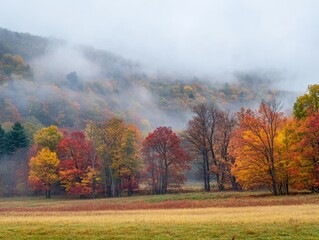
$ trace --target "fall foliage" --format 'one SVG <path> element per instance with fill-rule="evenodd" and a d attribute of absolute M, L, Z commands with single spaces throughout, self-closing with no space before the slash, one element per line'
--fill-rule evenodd
<path fill-rule="evenodd" d="M 84 133 L 80 132 L 73 132 L 71 133 L 65 132 L 63 137 L 60 141 L 57 148 L 57 154 L 60 160 L 60 166 L 59 171 L 61 184 L 65 189 L 68 194 L 83 196 L 87 196 L 92 194 L 92 186 L 93 182 L 97 182 L 99 180 L 96 176 L 93 181 L 93 176 L 99 175 L 95 168 L 93 168 L 92 163 L 91 152 L 93 151 L 91 143 L 85 139 Z"/>
<path fill-rule="evenodd" d="M 287 131 L 289 131 L 289 135 L 286 139 L 289 144 L 289 149 L 287 149 L 286 154 L 290 157 L 291 161 L 289 163 L 290 182 L 294 188 L 299 189 L 307 189 L 313 192 L 319 192 L 319 123 L 319 113 L 314 113 L 301 120 L 293 120 L 287 127 Z"/>
<path fill-rule="evenodd" d="M 193 118 L 189 121 L 185 131 L 181 132 L 182 139 L 170 127 L 158 127 L 143 139 L 142 134 L 137 126 L 115 117 L 102 122 L 88 122 L 85 131 L 73 131 L 61 129 L 54 125 L 41 128 L 36 122 L 32 125 L 28 124 L 28 133 L 20 122 L 11 125 L 9 132 L 0 127 L 0 156 L 2 167 L 0 174 L 1 194 L 8 196 L 27 188 L 22 182 L 27 178 L 33 190 L 44 193 L 49 198 L 53 189 L 60 194 L 67 194 L 93 198 L 97 195 L 104 195 L 108 197 L 121 196 L 125 193 L 130 196 L 142 185 L 148 186 L 153 194 L 166 194 L 170 189 L 180 187 L 185 181 L 185 172 L 190 170 L 191 159 L 194 166 L 198 165 L 205 192 L 215 188 L 221 191 L 228 189 L 238 190 L 245 189 L 268 189 L 275 195 L 288 194 L 293 191 L 303 190 L 319 192 L 319 134 L 319 117 L 316 105 L 316 85 L 311 85 L 305 98 L 312 99 L 305 104 L 296 104 L 304 107 L 302 118 L 297 111 L 294 117 L 285 117 L 280 104 L 275 100 L 261 103 L 258 110 L 243 108 L 236 114 L 221 109 L 212 104 L 198 104 L 193 109 Z M 34 145 L 28 148 L 30 141 L 33 132 Z M 29 169 L 25 160 L 29 149 Z M 185 91 L 193 91 L 189 87 L 185 87 Z M 302 95 L 297 101 L 304 99 Z"/>
<path fill-rule="evenodd" d="M 49 198 L 51 197 L 51 193 L 52 185 L 59 181 L 59 174 L 58 170 L 60 161 L 57 157 L 56 153 L 51 151 L 49 148 L 45 147 L 34 157 L 31 158 L 29 163 L 30 169 L 29 177 L 29 181 L 32 186 L 34 190 L 40 190 L 45 191 L 46 197 Z"/>
<path fill-rule="evenodd" d="M 258 110 L 243 109 L 238 113 L 239 123 L 239 128 L 236 134 L 236 145 L 233 153 L 236 159 L 233 171 L 239 182 L 244 188 L 265 187 L 271 191 L 274 195 L 287 194 L 287 184 L 282 177 L 284 169 L 280 168 L 280 158 L 278 148 L 278 133 L 283 126 L 285 121 L 285 118 L 282 112 L 280 112 L 280 103 L 273 101 L 268 104 L 262 102 Z"/>
<path fill-rule="evenodd" d="M 200 167 L 200 178 L 204 180 L 204 187 L 205 191 L 210 191 L 211 187 L 211 177 L 214 173 L 216 177 L 218 188 L 220 190 L 225 190 L 225 186 L 228 181 L 231 185 L 233 190 L 237 190 L 240 188 L 236 181 L 236 180 L 231 171 L 231 168 L 234 161 L 234 158 L 230 156 L 229 151 L 230 142 L 237 122 L 235 116 L 227 112 L 222 111 L 213 105 L 201 104 L 193 108 L 193 111 L 195 115 L 188 123 L 187 129 L 184 132 L 183 136 L 186 141 L 189 148 Z"/>
<path fill-rule="evenodd" d="M 34 136 L 34 143 L 40 147 L 46 147 L 50 149 L 52 151 L 56 151 L 58 144 L 62 137 L 62 133 L 59 131 L 57 126 L 52 125 L 48 127 L 40 129 Z"/>
<path fill-rule="evenodd" d="M 143 151 L 144 161 L 146 166 L 147 176 L 149 178 L 149 182 L 153 194 L 165 194 L 169 186 L 179 186 L 184 183 L 185 178 L 183 172 L 186 170 L 190 169 L 188 164 L 191 160 L 190 157 L 182 147 L 179 138 L 170 128 L 166 127 L 159 127 L 148 135 L 143 142 Z"/>
<path fill-rule="evenodd" d="M 309 85 L 308 87 L 308 91 L 307 93 L 303 95 L 298 97 L 295 103 L 293 108 L 294 112 L 294 116 L 298 119 L 303 119 L 309 115 L 313 113 L 318 112 L 319 108 L 319 87 L 318 83 L 313 85 Z"/>
<path fill-rule="evenodd" d="M 129 195 L 133 192 L 134 189 L 138 188 L 138 182 L 141 166 L 140 148 L 141 140 L 141 135 L 137 127 L 133 125 L 125 123 L 123 120 L 117 118 L 113 118 L 101 124 L 93 123 L 88 124 L 86 131 L 88 136 L 91 138 L 96 150 L 96 153 L 100 160 L 101 164 L 101 173 L 102 183 L 106 195 L 112 197 L 116 195 L 120 197 L 124 190 L 127 190 Z"/>

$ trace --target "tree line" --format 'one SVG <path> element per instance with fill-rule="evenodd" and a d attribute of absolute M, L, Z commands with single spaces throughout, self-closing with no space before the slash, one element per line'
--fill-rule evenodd
<path fill-rule="evenodd" d="M 57 193 L 75 195 L 82 197 L 95 197 L 100 194 L 109 197 L 122 196 L 124 192 L 129 195 L 142 186 L 147 188 L 153 194 L 165 194 L 169 189 L 178 188 L 186 181 L 185 172 L 189 170 L 191 165 L 198 166 L 198 177 L 203 183 L 204 191 L 211 191 L 214 186 L 218 191 L 229 190 L 267 189 L 275 195 L 289 194 L 291 190 L 305 190 L 319 193 L 319 85 L 310 85 L 307 93 L 299 97 L 295 103 L 293 116 L 288 117 L 283 113 L 281 104 L 277 101 L 262 102 L 257 110 L 242 108 L 236 113 L 222 110 L 212 104 L 198 104 L 193 109 L 193 117 L 188 123 L 184 131 L 176 134 L 170 127 L 160 126 L 143 138 L 139 129 L 134 125 L 114 117 L 104 122 L 89 122 L 83 131 L 72 131 L 52 126 L 39 129 L 29 142 L 24 126 L 17 121 L 7 133 L 0 127 L 0 156 L 1 160 L 0 189 L 2 195 L 11 196 L 21 188 L 27 189 L 26 182 L 32 187 L 25 192 L 32 191 L 43 193 L 49 198 L 53 189 Z"/>

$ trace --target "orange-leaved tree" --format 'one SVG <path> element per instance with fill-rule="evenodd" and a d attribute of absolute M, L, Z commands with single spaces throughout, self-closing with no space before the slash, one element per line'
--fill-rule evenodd
<path fill-rule="evenodd" d="M 319 192 L 319 113 L 315 112 L 307 116 L 302 120 L 298 122 L 298 128 L 295 128 L 295 134 L 297 135 L 297 139 L 294 143 L 294 156 L 293 160 L 292 170 L 294 174 L 294 186 L 299 189 L 307 189 L 313 192 Z"/>
<path fill-rule="evenodd" d="M 239 128 L 236 134 L 236 141 L 234 141 L 233 155 L 237 158 L 233 168 L 233 172 L 237 178 L 238 181 L 244 188 L 265 187 L 271 191 L 274 195 L 287 194 L 287 191 L 282 187 L 286 185 L 281 177 L 281 170 L 279 166 L 278 133 L 285 121 L 284 113 L 280 112 L 281 106 L 277 101 L 273 100 L 269 104 L 261 103 L 258 110 L 242 109 L 238 114 L 239 124 Z"/>
<path fill-rule="evenodd" d="M 303 95 L 298 97 L 294 105 L 294 115 L 297 120 L 296 134 L 298 138 L 295 142 L 295 153 L 294 164 L 292 170 L 296 178 L 295 186 L 298 188 L 305 188 L 313 192 L 319 192 L 319 84 L 308 85 L 308 92 Z"/>

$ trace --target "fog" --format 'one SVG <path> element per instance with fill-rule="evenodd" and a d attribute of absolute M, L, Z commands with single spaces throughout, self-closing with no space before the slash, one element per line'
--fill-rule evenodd
<path fill-rule="evenodd" d="M 283 77 L 284 82 L 281 86 L 296 90 L 306 90 L 307 84 L 314 83 L 319 77 L 319 70 L 317 58 L 319 35 L 319 19 L 318 14 L 319 2 L 315 0 L 284 0 L 280 1 L 272 0 L 203 0 L 199 1 L 179 0 L 134 0 L 126 1 L 122 0 L 112 1 L 94 0 L 90 1 L 78 0 L 63 1 L 59 0 L 53 1 L 30 0 L 26 1 L 11 0 L 1 2 L 0 26 L 14 31 L 25 32 L 43 36 L 50 36 L 67 40 L 72 43 L 92 45 L 140 62 L 144 68 L 153 71 L 159 70 L 185 72 L 192 74 L 228 74 L 235 71 L 268 70 L 279 72 Z"/>
<path fill-rule="evenodd" d="M 82 52 L 78 50 L 76 46 L 62 44 L 61 46 L 52 46 L 48 48 L 46 54 L 33 60 L 31 64 L 34 69 L 35 76 L 34 76 L 37 81 L 47 81 L 50 79 L 42 77 L 45 75 L 57 75 L 58 72 L 60 76 L 60 80 L 65 80 L 65 76 L 69 73 L 75 70 L 81 76 L 81 80 L 85 81 L 89 79 L 93 79 L 99 76 L 101 69 L 95 64 L 94 64 L 84 57 Z"/>
<path fill-rule="evenodd" d="M 0 84 L 0 89 L 1 97 L 5 100 L 5 104 L 11 106 L 11 109 L 16 109 L 24 116 L 28 116 L 34 114 L 42 119 L 44 125 L 57 124 L 62 123 L 58 121 L 52 122 L 51 118 L 44 117 L 41 112 L 45 109 L 57 118 L 66 116 L 65 121 L 72 120 L 72 125 L 69 121 L 66 125 L 82 129 L 86 120 L 82 119 L 84 114 L 87 120 L 91 114 L 98 113 L 93 119 L 97 121 L 103 121 L 113 116 L 117 116 L 138 124 L 145 131 L 149 131 L 161 125 L 169 126 L 175 129 L 183 129 L 191 114 L 189 109 L 174 114 L 170 114 L 161 109 L 158 104 L 160 97 L 152 95 L 150 91 L 141 85 L 128 82 L 127 78 L 114 80 L 112 77 L 108 78 L 106 72 L 101 71 L 101 66 L 95 62 L 90 60 L 85 54 L 85 49 L 80 46 L 76 46 L 64 43 L 58 44 L 53 43 L 49 45 L 45 52 L 42 56 L 34 58 L 31 62 L 33 76 L 32 79 L 22 79 L 15 75 L 11 75 L 11 81 Z M 70 73 L 74 73 L 76 78 L 71 82 L 66 78 Z M 116 64 L 111 66 L 111 71 L 116 68 Z M 12 120 L 13 117 L 7 116 L 7 119 Z M 17 117 L 14 121 L 23 119 Z M 118 81 L 124 81 L 123 85 Z M 124 66 L 122 65 L 123 71 L 125 72 Z M 51 107 L 47 105 L 51 103 Z"/>

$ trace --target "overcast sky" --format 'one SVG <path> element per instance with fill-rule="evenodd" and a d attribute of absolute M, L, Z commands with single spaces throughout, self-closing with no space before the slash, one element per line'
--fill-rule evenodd
<path fill-rule="evenodd" d="M 138 60 L 144 65 L 153 69 L 166 69 L 172 71 L 186 71 L 198 74 L 211 74 L 236 71 L 265 70 L 281 71 L 290 82 L 289 86 L 299 89 L 306 89 L 307 84 L 319 81 L 319 1 L 315 0 L 196 0 L 111 0 L 56 0 L 52 1 L 36 0 L 23 1 L 19 0 L 1 1 L 0 26 L 14 31 L 25 32 L 43 36 L 50 36 L 68 40 L 74 43 L 87 44 L 110 51 L 131 59 Z"/>

